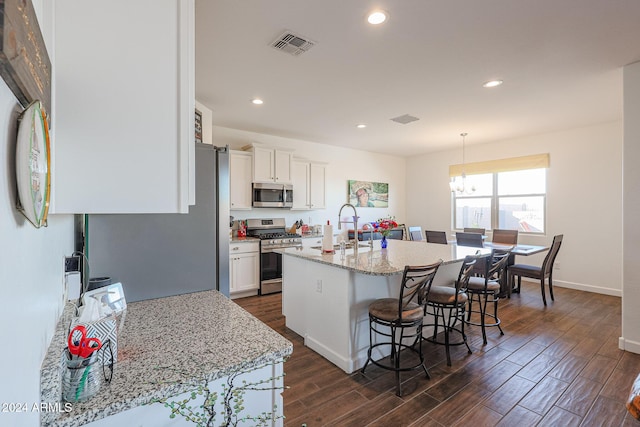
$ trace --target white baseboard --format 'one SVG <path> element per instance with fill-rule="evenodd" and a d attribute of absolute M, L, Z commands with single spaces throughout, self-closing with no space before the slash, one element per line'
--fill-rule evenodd
<path fill-rule="evenodd" d="M 235 292 L 230 294 L 230 299 L 242 298 L 251 296 L 255 296 L 258 295 L 258 290 L 246 290 L 248 291 L 243 291 Z"/>
<path fill-rule="evenodd" d="M 553 281 L 554 288 L 559 287 L 572 289 L 589 292 L 613 296 L 622 297 L 622 291 L 614 289 L 590 285 L 558 280 L 557 279 Z M 530 283 L 534 283 L 539 285 L 540 282 L 536 280 L 532 280 L 523 278 L 522 280 Z M 549 289 L 545 285 L 545 289 Z"/>
<path fill-rule="evenodd" d="M 308 335 L 304 335 L 304 344 L 308 347 L 321 355 L 344 371 L 349 374 L 355 371 L 356 369 L 351 361 L 337 353 L 327 347 L 322 343 L 316 340 L 312 337 Z"/>
<path fill-rule="evenodd" d="M 625 340 L 624 337 L 619 337 L 619 349 L 627 351 L 634 353 L 640 354 L 640 342 L 628 340 Z"/>

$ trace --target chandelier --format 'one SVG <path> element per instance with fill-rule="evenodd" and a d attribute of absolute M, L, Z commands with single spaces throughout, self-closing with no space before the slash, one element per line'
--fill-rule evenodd
<path fill-rule="evenodd" d="M 450 186 L 451 192 L 455 192 L 459 194 L 472 194 L 476 191 L 475 185 L 466 183 L 466 175 L 464 166 L 465 164 L 465 138 L 468 134 L 466 132 L 459 135 L 462 137 L 462 173 L 460 177 L 452 177 L 450 182 Z"/>

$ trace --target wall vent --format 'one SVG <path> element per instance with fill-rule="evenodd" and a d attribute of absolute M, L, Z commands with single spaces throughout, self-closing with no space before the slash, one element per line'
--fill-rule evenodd
<path fill-rule="evenodd" d="M 405 115 L 400 116 L 390 119 L 391 120 L 398 123 L 402 124 L 406 124 L 419 120 L 419 118 L 412 116 L 408 114 L 403 114 Z"/>
<path fill-rule="evenodd" d="M 298 56 L 312 48 L 317 43 L 299 35 L 287 30 L 271 43 L 271 46 L 279 50 L 290 54 L 294 56 Z"/>

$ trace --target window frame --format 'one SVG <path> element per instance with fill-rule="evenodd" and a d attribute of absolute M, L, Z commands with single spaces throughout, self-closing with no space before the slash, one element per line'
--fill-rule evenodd
<path fill-rule="evenodd" d="M 499 219 L 500 198 L 531 197 L 542 197 L 543 203 L 543 232 L 523 231 L 519 230 L 519 234 L 533 235 L 540 236 L 545 236 L 547 232 L 547 188 L 548 168 L 533 168 L 529 169 L 521 169 L 521 171 L 536 169 L 544 169 L 545 181 L 545 193 L 530 193 L 518 194 L 498 195 L 498 174 L 503 172 L 495 172 L 491 173 L 492 177 L 492 191 L 491 195 L 481 195 L 467 194 L 459 195 L 454 191 L 451 192 L 451 212 L 452 230 L 458 231 L 462 231 L 464 228 L 457 228 L 457 206 L 456 201 L 458 198 L 463 200 L 476 199 L 484 199 L 491 198 L 490 207 L 490 227 L 486 231 L 491 231 L 497 228 L 500 228 Z M 466 176 L 473 176 L 474 174 Z"/>

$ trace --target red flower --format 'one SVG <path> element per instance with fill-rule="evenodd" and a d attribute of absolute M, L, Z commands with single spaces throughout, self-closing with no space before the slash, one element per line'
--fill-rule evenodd
<path fill-rule="evenodd" d="M 396 221 L 394 219 L 390 218 L 385 218 L 387 219 L 380 219 L 375 225 L 375 231 L 379 232 L 385 237 L 389 235 L 393 229 L 397 227 L 398 225 Z"/>

